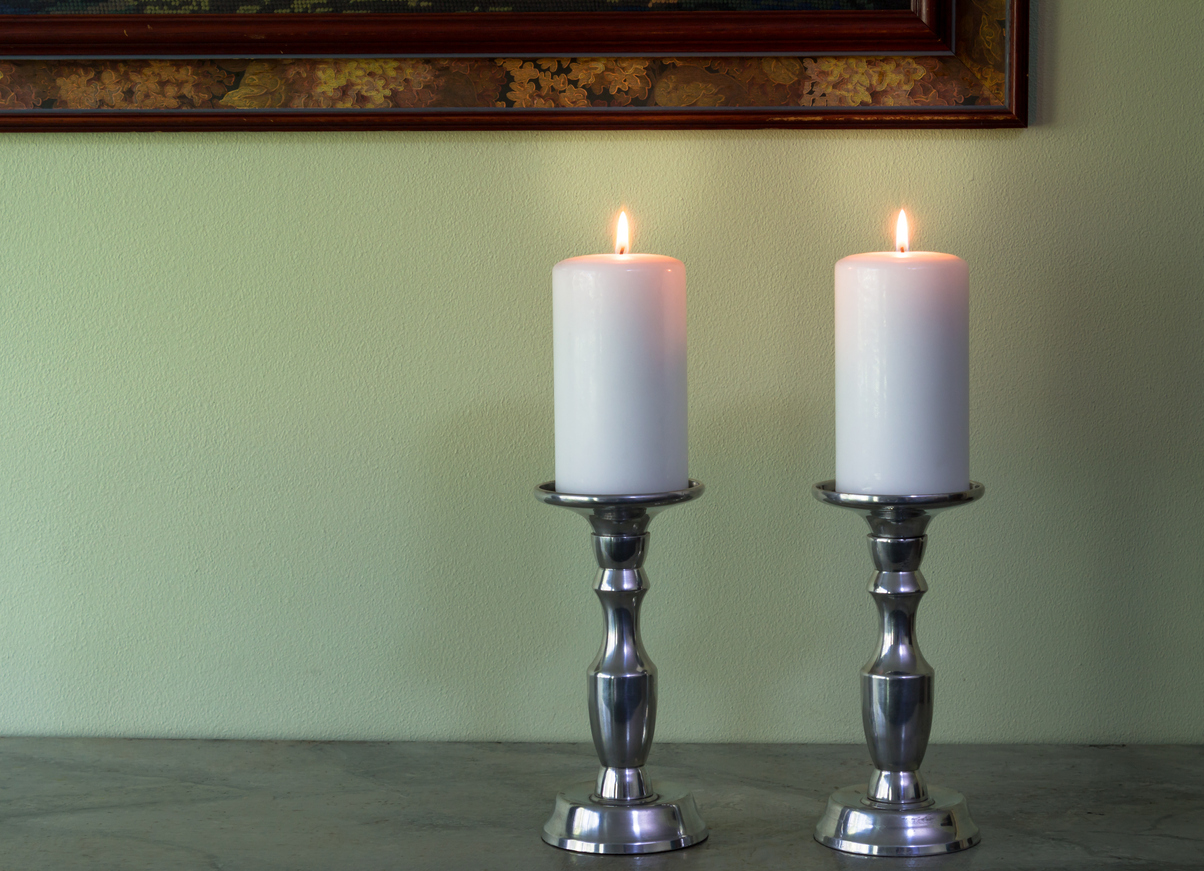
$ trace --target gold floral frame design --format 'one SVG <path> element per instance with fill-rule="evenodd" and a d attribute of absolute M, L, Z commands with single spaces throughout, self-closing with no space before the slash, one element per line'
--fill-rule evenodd
<path fill-rule="evenodd" d="M 896 56 L 421 58 L 100 59 L 96 60 L 0 59 L 0 129 L 50 130 L 73 129 L 375 129 L 807 127 L 885 126 L 894 127 L 1013 127 L 1026 125 L 1028 0 L 956 0 L 954 54 L 947 56 Z"/>

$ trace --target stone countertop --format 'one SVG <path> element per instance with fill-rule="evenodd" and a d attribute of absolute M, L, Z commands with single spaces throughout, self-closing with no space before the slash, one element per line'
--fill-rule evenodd
<path fill-rule="evenodd" d="M 984 840 L 964 853 L 924 859 L 867 859 L 839 854 L 814 842 L 810 834 L 832 788 L 865 781 L 870 771 L 865 748 L 858 745 L 655 745 L 648 770 L 692 788 L 712 834 L 705 843 L 683 851 L 640 857 L 599 857 L 563 852 L 540 842 L 540 831 L 558 789 L 593 776 L 597 763 L 588 744 L 231 741 L 200 740 L 0 738 L 0 867 L 7 871 L 221 869 L 225 871 L 350 871 L 420 869 L 499 871 L 666 869 L 878 869 L 1112 869 L 1204 870 L 1204 746 L 943 745 L 930 747 L 923 767 L 928 781 L 964 792 Z"/>

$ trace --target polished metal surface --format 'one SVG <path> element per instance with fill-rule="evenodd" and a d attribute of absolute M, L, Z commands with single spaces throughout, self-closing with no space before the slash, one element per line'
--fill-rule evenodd
<path fill-rule="evenodd" d="M 884 496 L 839 492 L 835 490 L 835 480 L 827 480 L 812 487 L 812 495 L 821 502 L 857 511 L 869 522 L 872 536 L 891 538 L 906 538 L 923 536 L 929 522 L 936 513 L 967 504 L 981 498 L 986 488 L 981 484 L 972 481 L 968 490 L 959 493 L 901 496 Z"/>
<path fill-rule="evenodd" d="M 876 653 L 861 671 L 862 722 L 874 769 L 868 787 L 849 787 L 834 794 L 814 833 L 817 841 L 839 850 L 866 855 L 917 856 L 958 851 L 978 843 L 978 833 L 961 794 L 926 784 L 920 771 L 932 725 L 934 670 L 921 654 L 916 638 L 916 611 L 928 585 L 919 570 L 925 547 L 927 526 L 935 513 L 980 499 L 985 488 L 976 483 L 962 493 L 909 496 L 875 496 L 836 492 L 834 480 L 815 485 L 813 495 L 824 503 L 858 511 L 870 523 L 869 548 L 875 567 L 868 590 L 878 609 L 879 635 Z"/>
<path fill-rule="evenodd" d="M 907 804 L 892 808 L 883 808 L 868 800 L 865 788 L 851 787 L 839 790 L 830 796 L 826 810 L 816 829 L 816 840 L 828 847 L 862 855 L 900 857 L 934 855 L 960 851 L 980 842 L 979 830 L 970 817 L 966 803 L 961 794 L 935 786 L 929 788 L 928 800 L 921 804 Z"/>
<path fill-rule="evenodd" d="M 870 591 L 879 611 L 879 636 L 877 653 L 861 672 L 861 688 L 863 727 L 872 760 L 878 773 L 871 780 L 869 799 L 880 802 L 895 803 L 927 800 L 925 786 L 918 770 L 926 749 L 932 721 L 934 671 L 920 651 L 915 638 L 916 610 L 927 585 L 919 572 L 878 572 L 874 574 Z"/>
<path fill-rule="evenodd" d="M 660 782 L 657 796 L 644 802 L 626 803 L 608 803 L 599 801 L 590 782 L 585 782 L 558 794 L 552 815 L 543 828 L 543 841 L 558 847 L 577 852 L 600 854 L 639 854 L 661 852 L 687 847 L 706 839 L 708 833 L 691 793 L 669 782 Z"/>
<path fill-rule="evenodd" d="M 649 584 L 643 566 L 649 539 L 648 526 L 655 512 L 700 497 L 705 486 L 691 479 L 688 489 L 656 494 L 601 496 L 556 493 L 554 480 L 536 488 L 537 499 L 574 510 L 586 517 L 593 529 L 593 550 L 599 566 L 595 590 L 604 611 L 604 637 L 602 646 L 587 675 L 587 701 L 592 734 L 601 767 L 594 784 L 560 793 L 542 835 L 546 842 L 565 849 L 589 853 L 649 853 L 684 848 L 705 839 L 708 833 L 689 793 L 663 786 L 657 793 L 644 771 L 655 728 L 658 675 L 642 644 L 639 629 L 639 607 Z"/>

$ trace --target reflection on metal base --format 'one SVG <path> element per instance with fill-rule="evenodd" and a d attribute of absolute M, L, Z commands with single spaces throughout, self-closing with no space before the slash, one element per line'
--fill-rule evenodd
<path fill-rule="evenodd" d="M 657 782 L 658 795 L 642 802 L 600 802 L 593 796 L 595 782 L 584 782 L 557 795 L 553 814 L 543 828 L 542 839 L 549 844 L 570 851 L 600 854 L 638 854 L 662 852 L 687 847 L 705 840 L 709 833 L 696 808 L 693 795 L 671 783 Z"/>
<path fill-rule="evenodd" d="M 866 798 L 866 788 L 858 786 L 838 790 L 830 796 L 825 814 L 816 827 L 815 839 L 825 846 L 846 852 L 874 856 L 907 857 L 935 855 L 960 851 L 975 845 L 980 839 L 979 831 L 970 816 L 964 797 L 958 792 L 935 786 L 928 786 L 929 801 L 888 807 L 881 803 L 870 803 Z"/>

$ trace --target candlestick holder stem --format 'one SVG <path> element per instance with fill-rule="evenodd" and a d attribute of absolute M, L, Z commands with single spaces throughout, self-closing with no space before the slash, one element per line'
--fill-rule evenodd
<path fill-rule="evenodd" d="M 834 792 L 814 834 L 823 845 L 850 853 L 879 856 L 925 856 L 968 849 L 981 839 L 961 793 L 926 784 L 919 770 L 928 742 L 932 722 L 934 671 L 920 652 L 916 639 L 916 611 L 928 585 L 919 570 L 927 538 L 926 529 L 935 513 L 972 502 L 983 495 L 983 485 L 972 482 L 968 490 L 957 493 L 915 496 L 878 496 L 837 492 L 834 480 L 814 486 L 813 495 L 824 503 L 858 511 L 870 523 L 869 546 L 875 569 L 868 589 L 879 611 L 879 637 L 876 652 L 861 672 L 862 720 L 874 770 L 867 787 L 853 786 Z"/>
<path fill-rule="evenodd" d="M 599 567 L 595 589 L 604 611 L 605 631 L 602 648 L 587 674 L 588 709 L 592 735 L 601 766 L 596 780 L 571 787 L 557 795 L 553 813 L 543 828 L 542 840 L 554 846 L 583 853 L 622 854 L 652 853 L 683 848 L 704 840 L 709 834 L 690 793 L 666 781 L 653 786 L 644 769 L 653 738 L 657 698 L 657 671 L 644 649 L 639 630 L 639 606 L 649 584 L 643 566 L 649 540 L 648 525 L 659 510 L 698 498 L 705 487 L 692 479 L 685 490 L 645 495 L 577 495 L 556 492 L 554 481 L 536 487 L 536 496 L 545 503 L 572 509 L 586 517 L 593 530 L 593 548 Z"/>

